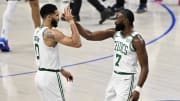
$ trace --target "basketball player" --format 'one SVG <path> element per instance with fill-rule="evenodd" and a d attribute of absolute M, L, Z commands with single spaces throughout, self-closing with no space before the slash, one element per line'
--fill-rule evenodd
<path fill-rule="evenodd" d="M 72 34 L 69 38 L 69 36 L 65 36 L 62 32 L 56 29 L 59 19 L 59 13 L 56 6 L 52 4 L 46 4 L 41 8 L 40 13 L 41 16 L 43 20 L 43 22 L 41 26 L 36 28 L 33 37 L 33 42 L 36 55 L 36 59 L 37 65 L 39 68 L 36 74 L 35 78 L 35 82 L 40 95 L 41 100 L 44 101 L 65 101 L 62 84 L 61 81 L 59 71 L 67 80 L 68 81 L 72 81 L 73 77 L 70 72 L 67 71 L 62 68 L 61 67 L 60 60 L 59 56 L 58 43 L 60 43 L 64 45 L 79 48 L 81 45 L 80 37 L 75 23 L 71 14 L 71 10 L 68 8 L 65 9 L 62 17 L 68 22 L 71 28 Z"/>
<path fill-rule="evenodd" d="M 112 28 L 104 30 L 92 32 L 88 30 L 83 28 L 80 24 L 76 23 L 78 29 L 81 35 L 88 40 L 96 41 L 100 41 L 105 39 L 112 38 L 114 42 L 114 50 L 113 73 L 109 84 L 107 88 L 105 97 L 105 101 L 138 101 L 143 85 L 144 84 L 148 74 L 148 58 L 146 50 L 145 43 L 139 32 L 134 31 L 133 28 L 134 17 L 133 12 L 127 9 L 123 9 L 117 14 L 117 18 L 115 22 L 115 28 Z M 141 69 L 138 80 L 136 80 L 136 78 L 138 65 L 137 61 L 139 61 L 139 62 Z"/>
<path fill-rule="evenodd" d="M 10 50 L 10 48 L 8 44 L 8 40 L 9 26 L 9 22 L 14 18 L 12 17 L 15 11 L 17 3 L 20 0 L 7 0 L 7 3 L 8 1 L 7 7 L 3 15 L 2 24 L 2 29 L 0 39 L 0 48 L 2 52 L 9 52 Z M 40 26 L 40 21 L 39 6 L 39 0 L 26 0 L 24 1 L 29 1 L 30 7 L 31 7 L 32 17 L 34 24 L 35 29 L 36 27 Z"/>

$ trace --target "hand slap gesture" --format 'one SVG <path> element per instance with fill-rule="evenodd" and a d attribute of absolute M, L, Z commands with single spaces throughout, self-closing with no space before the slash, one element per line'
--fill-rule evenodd
<path fill-rule="evenodd" d="M 64 9 L 64 13 L 62 14 L 62 18 L 69 22 L 73 20 L 73 15 L 71 13 L 71 9 L 68 7 Z"/>

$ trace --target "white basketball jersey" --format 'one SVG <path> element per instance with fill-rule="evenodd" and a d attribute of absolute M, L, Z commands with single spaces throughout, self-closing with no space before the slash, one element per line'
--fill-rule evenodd
<path fill-rule="evenodd" d="M 48 47 L 44 42 L 43 35 L 44 31 L 48 29 L 48 27 L 38 27 L 37 29 L 36 27 L 33 37 L 33 41 L 35 52 L 37 66 L 40 68 L 44 68 L 49 69 L 57 70 L 61 68 L 59 56 L 59 52 L 57 44 L 55 47 Z"/>
<path fill-rule="evenodd" d="M 134 36 L 140 33 L 136 32 L 134 32 L 130 35 L 125 37 L 122 36 L 121 31 L 117 31 L 113 37 L 114 41 L 114 60 L 113 58 L 114 71 L 118 72 L 133 73 L 137 73 L 137 66 L 138 68 L 137 59 L 137 55 L 135 50 L 132 45 L 132 41 Z"/>

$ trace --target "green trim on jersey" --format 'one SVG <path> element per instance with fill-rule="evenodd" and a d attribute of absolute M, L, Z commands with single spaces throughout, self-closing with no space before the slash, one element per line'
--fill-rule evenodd
<path fill-rule="evenodd" d="M 133 40 L 137 35 L 141 35 L 137 32 L 133 32 L 131 36 L 132 37 L 132 41 L 130 45 L 130 49 L 135 52 L 136 50 L 133 46 L 132 42 L 133 44 Z"/>
<path fill-rule="evenodd" d="M 114 37 L 118 37 L 118 35 L 116 35 L 122 31 L 116 31 L 114 35 L 113 36 L 113 40 L 116 38 Z"/>
<path fill-rule="evenodd" d="M 135 37 L 132 37 L 132 40 L 130 45 L 129 46 L 131 51 L 133 52 L 137 51 L 134 49 L 132 42 L 133 44 L 133 38 Z"/>

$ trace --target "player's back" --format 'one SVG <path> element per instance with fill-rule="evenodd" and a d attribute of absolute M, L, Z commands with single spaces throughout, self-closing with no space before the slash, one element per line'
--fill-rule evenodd
<path fill-rule="evenodd" d="M 37 66 L 40 68 L 52 69 L 55 70 L 60 69 L 60 64 L 59 53 L 57 44 L 55 47 L 50 47 L 46 45 L 43 38 L 43 33 L 49 28 L 47 27 L 39 27 L 37 28 L 36 29 L 33 36 L 33 42 L 35 51 L 36 59 Z"/>

